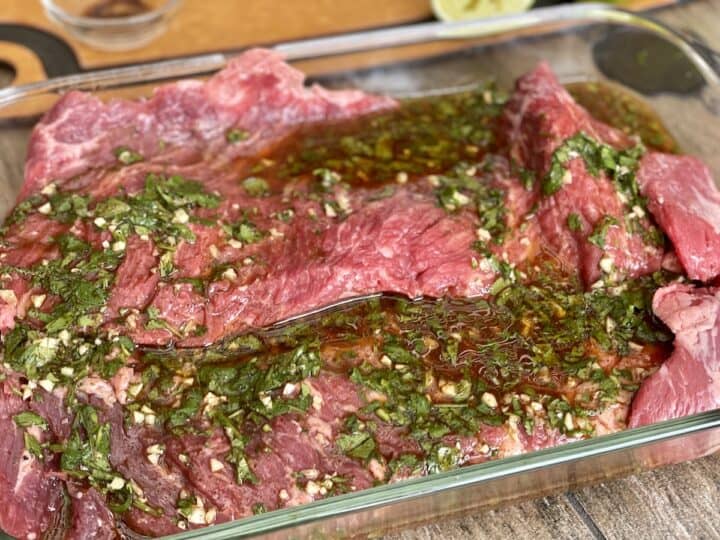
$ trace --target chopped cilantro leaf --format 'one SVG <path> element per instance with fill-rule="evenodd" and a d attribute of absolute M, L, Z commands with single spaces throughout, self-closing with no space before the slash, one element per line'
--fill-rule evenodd
<path fill-rule="evenodd" d="M 607 232 L 610 227 L 618 225 L 618 221 L 613 216 L 605 215 L 596 225 L 592 234 L 588 237 L 588 241 L 593 244 L 602 249 L 605 247 L 605 243 Z"/>
<path fill-rule="evenodd" d="M 124 165 L 130 165 L 138 162 L 143 161 L 143 156 L 128 147 L 124 146 L 116 147 L 113 152 L 118 161 Z"/>
<path fill-rule="evenodd" d="M 41 459 L 43 456 L 42 447 L 39 441 L 29 432 L 26 431 L 23 433 L 24 445 L 27 451 L 36 458 Z"/>
<path fill-rule="evenodd" d="M 232 143 L 236 143 L 244 141 L 248 139 L 250 135 L 248 131 L 243 129 L 235 128 L 231 128 L 226 133 L 226 138 L 227 142 Z"/>
<path fill-rule="evenodd" d="M 374 451 L 376 446 L 373 438 L 371 434 L 364 432 L 358 432 L 350 434 L 341 434 L 336 440 L 336 444 L 341 451 L 349 456 L 361 459 L 368 459 Z"/>
<path fill-rule="evenodd" d="M 569 213 L 567 220 L 567 224 L 570 231 L 574 232 L 578 232 L 582 230 L 582 222 L 579 214 L 575 213 Z"/>
<path fill-rule="evenodd" d="M 265 196 L 269 194 L 269 185 L 267 181 L 259 177 L 252 176 L 243 180 L 242 183 L 243 187 L 249 196 L 254 197 L 261 197 Z"/>
<path fill-rule="evenodd" d="M 25 428 L 33 426 L 37 426 L 44 430 L 48 428 L 47 421 L 43 417 L 31 411 L 24 411 L 13 416 L 14 423 L 19 427 Z"/>

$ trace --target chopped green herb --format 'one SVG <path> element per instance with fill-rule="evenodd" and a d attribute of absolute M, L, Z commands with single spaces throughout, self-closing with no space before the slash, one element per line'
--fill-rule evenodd
<path fill-rule="evenodd" d="M 24 411 L 12 417 L 15 423 L 18 427 L 26 428 L 33 426 L 37 426 L 44 430 L 48 428 L 47 421 L 43 417 L 31 411 Z"/>
<path fill-rule="evenodd" d="M 75 419 L 70 437 L 60 450 L 60 469 L 66 474 L 78 479 L 85 479 L 94 487 L 107 495 L 114 511 L 124 511 L 133 506 L 151 514 L 160 515 L 160 511 L 151 507 L 139 496 L 135 494 L 128 481 L 114 470 L 109 460 L 110 452 L 110 425 L 100 419 L 98 411 L 90 405 L 80 403 L 75 412 Z"/>
<path fill-rule="evenodd" d="M 267 512 L 267 510 L 264 504 L 262 503 L 256 503 L 252 505 L 252 511 L 254 515 L 262 514 Z"/>
<path fill-rule="evenodd" d="M 435 473 L 444 472 L 456 468 L 459 464 L 462 457 L 461 453 L 458 448 L 439 445 L 432 452 L 427 461 L 428 473 Z"/>
<path fill-rule="evenodd" d="M 575 213 L 569 213 L 567 220 L 567 224 L 570 231 L 574 232 L 578 232 L 582 230 L 582 222 L 579 214 Z"/>
<path fill-rule="evenodd" d="M 605 247 L 605 241 L 608 229 L 613 226 L 618 225 L 618 220 L 611 216 L 605 215 L 596 225 L 592 234 L 588 237 L 588 241 L 593 244 L 602 249 Z"/>
<path fill-rule="evenodd" d="M 534 172 L 527 169 L 521 168 L 518 172 L 519 178 L 525 190 L 530 191 L 532 190 L 536 182 L 536 177 Z"/>
<path fill-rule="evenodd" d="M 578 133 L 564 141 L 555 151 L 552 157 L 550 169 L 542 183 L 542 191 L 544 195 L 552 195 L 560 190 L 570 172 L 565 166 L 571 159 L 578 157 L 582 158 L 589 173 L 594 176 L 598 176 L 602 172 L 606 172 L 616 185 L 619 191 L 626 195 L 630 201 L 636 201 L 640 197 L 634 173 L 639 159 L 645 151 L 641 145 L 625 150 L 616 150 L 610 146 L 595 140 L 583 133 Z"/>
<path fill-rule="evenodd" d="M 480 224 L 478 232 L 486 237 L 484 241 L 491 240 L 497 244 L 502 244 L 507 232 L 505 217 L 506 210 L 504 201 L 505 193 L 500 189 L 490 186 L 486 180 L 476 178 L 477 168 L 460 163 L 451 174 L 437 177 L 438 186 L 435 191 L 440 206 L 449 212 L 455 212 L 465 207 L 474 208 L 478 216 Z"/>
<path fill-rule="evenodd" d="M 261 232 L 252 222 L 247 219 L 230 224 L 225 225 L 224 229 L 231 237 L 242 242 L 244 244 L 251 244 L 259 241 L 264 238 L 266 233 Z"/>
<path fill-rule="evenodd" d="M 25 431 L 23 434 L 24 442 L 25 449 L 33 456 L 38 459 L 43 459 L 43 454 L 42 447 L 38 440 L 29 432 Z"/>
<path fill-rule="evenodd" d="M 330 192 L 334 186 L 340 183 L 341 179 L 339 174 L 329 169 L 325 168 L 321 168 L 319 169 L 315 169 L 312 173 L 315 178 L 319 181 L 319 187 L 322 192 Z"/>
<path fill-rule="evenodd" d="M 244 141 L 248 139 L 250 135 L 248 131 L 242 129 L 236 128 L 232 128 L 234 129 L 229 129 L 226 133 L 226 138 L 227 142 L 232 143 L 236 143 Z"/>
<path fill-rule="evenodd" d="M 368 459 L 374 451 L 376 446 L 372 435 L 368 433 L 358 432 L 359 433 L 345 434 L 341 435 L 336 439 L 336 444 L 341 451 L 349 456 L 361 459 Z"/>
<path fill-rule="evenodd" d="M 243 180 L 242 183 L 243 186 L 248 195 L 252 197 L 261 197 L 265 196 L 269 194 L 269 185 L 267 181 L 259 177 L 252 176 Z"/>
<path fill-rule="evenodd" d="M 138 153 L 127 147 L 123 146 L 116 148 L 113 152 L 118 161 L 119 162 L 125 165 L 130 165 L 138 162 L 143 161 L 143 157 Z"/>

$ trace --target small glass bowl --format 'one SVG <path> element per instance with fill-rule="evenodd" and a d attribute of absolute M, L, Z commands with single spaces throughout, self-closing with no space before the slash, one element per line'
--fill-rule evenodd
<path fill-rule="evenodd" d="M 118 51 L 142 47 L 164 32 L 167 22 L 175 12 L 182 0 L 42 0 L 47 16 L 79 40 L 95 48 L 110 51 Z"/>

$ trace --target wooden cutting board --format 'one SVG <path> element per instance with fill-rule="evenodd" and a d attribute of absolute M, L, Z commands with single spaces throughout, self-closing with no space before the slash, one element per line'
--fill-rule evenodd
<path fill-rule="evenodd" d="M 238 50 L 251 45 L 267 45 L 285 41 L 426 21 L 433 18 L 429 0 L 184 0 L 163 34 L 142 48 L 117 52 L 96 50 L 74 38 L 46 16 L 39 0 L 3 0 L 0 12 L 0 63 L 9 64 L 15 71 L 14 84 L 22 84 L 76 71 L 89 70 L 210 52 Z M 623 6 L 636 11 L 674 3 L 675 0 L 621 0 Z M 73 65 L 62 67 L 59 59 L 54 62 L 48 48 L 57 56 L 61 53 L 74 58 Z M 21 44 L 17 42 L 17 34 L 22 34 Z"/>

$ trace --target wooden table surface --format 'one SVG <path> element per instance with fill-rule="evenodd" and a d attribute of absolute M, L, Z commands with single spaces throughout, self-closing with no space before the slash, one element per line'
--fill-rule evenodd
<path fill-rule="evenodd" d="M 434 524 L 385 537 L 385 540 L 420 540 L 511 539 L 515 540 L 574 539 L 633 539 L 720 538 L 720 453 L 712 456 L 575 491 L 509 506 L 461 519 Z M 653 13 L 655 17 L 679 29 L 700 37 L 711 47 L 720 52 L 720 0 L 695 0 L 679 8 L 666 8 Z"/>

